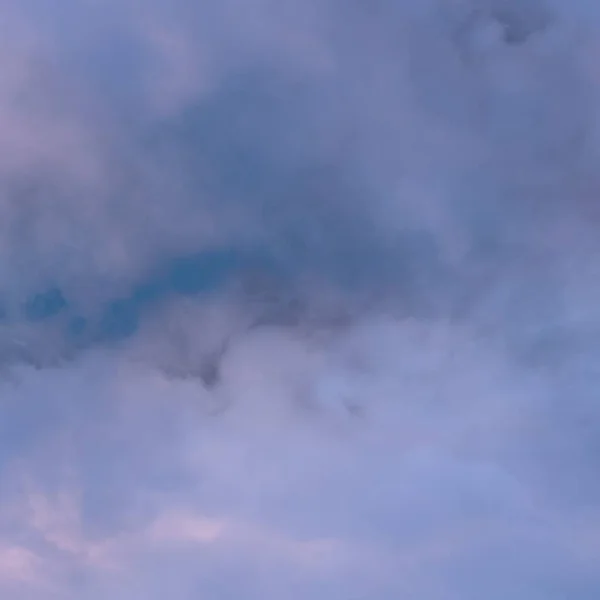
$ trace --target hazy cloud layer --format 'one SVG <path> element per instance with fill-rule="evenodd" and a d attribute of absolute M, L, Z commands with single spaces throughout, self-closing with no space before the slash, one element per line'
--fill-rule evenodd
<path fill-rule="evenodd" d="M 592 2 L 537 0 L 266 1 L 114 0 L 5 0 L 0 12 L 0 594 L 14 600 L 294 599 L 385 600 L 593 600 L 600 594 L 599 376 L 600 342 L 598 219 L 600 12 Z"/>

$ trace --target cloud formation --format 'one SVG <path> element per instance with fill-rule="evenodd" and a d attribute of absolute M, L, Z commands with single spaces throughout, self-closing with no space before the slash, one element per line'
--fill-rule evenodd
<path fill-rule="evenodd" d="M 0 380 L 0 594 L 18 600 L 205 598 L 357 600 L 596 599 L 600 590 L 600 486 L 597 479 L 600 412 L 597 401 L 598 311 L 597 109 L 600 14 L 590 2 L 497 0 L 309 1 L 79 1 L 9 0 L 0 5 Z"/>

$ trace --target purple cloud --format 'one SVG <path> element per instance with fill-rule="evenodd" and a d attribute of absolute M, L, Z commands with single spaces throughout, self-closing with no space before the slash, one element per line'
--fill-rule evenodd
<path fill-rule="evenodd" d="M 600 487 L 597 482 L 600 416 L 597 404 L 598 310 L 597 171 L 598 15 L 592 3 L 494 0 L 371 2 L 235 1 L 63 2 L 60 6 L 29 0 L 3 3 L 0 14 L 0 593 L 18 599 L 285 598 L 459 600 L 597 598 L 600 586 L 596 559 L 600 554 Z"/>

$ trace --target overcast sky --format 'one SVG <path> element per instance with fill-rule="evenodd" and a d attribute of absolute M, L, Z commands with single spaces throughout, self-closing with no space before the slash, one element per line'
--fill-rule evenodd
<path fill-rule="evenodd" d="M 600 592 L 600 8 L 586 0 L 4 0 L 0 2 L 0 597 L 19 600 L 598 600 Z"/>

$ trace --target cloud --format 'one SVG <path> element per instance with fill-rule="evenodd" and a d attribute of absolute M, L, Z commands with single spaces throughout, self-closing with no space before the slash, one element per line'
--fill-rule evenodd
<path fill-rule="evenodd" d="M 491 585 L 512 594 L 560 594 L 565 588 L 591 598 L 596 590 L 594 559 L 598 543 L 597 513 L 574 502 L 563 503 L 539 478 L 542 473 L 559 480 L 562 474 L 554 461 L 539 457 L 540 436 L 555 435 L 559 424 L 536 425 L 547 409 L 547 380 L 513 365 L 463 327 L 369 317 L 324 338 L 322 329 L 301 335 L 290 327 L 261 328 L 235 336 L 224 356 L 220 383 L 211 389 L 199 379 L 174 379 L 126 350 L 87 354 L 83 362 L 54 370 L 23 367 L 14 372 L 18 383 L 4 385 L 3 397 L 21 417 L 23 436 L 37 427 L 22 443 L 4 482 L 13 490 L 4 503 L 7 543 L 28 532 L 28 550 L 44 567 L 51 584 L 69 594 L 93 598 L 114 592 L 128 598 L 160 596 L 168 590 L 179 595 L 236 593 L 259 599 L 277 593 L 344 596 L 353 593 L 385 598 L 406 592 L 423 599 L 474 595 Z M 215 413 L 212 407 L 225 400 L 228 410 Z M 40 418 L 40 397 L 48 413 Z M 477 583 L 480 571 L 487 573 L 485 582 Z"/>
<path fill-rule="evenodd" d="M 460 600 L 596 598 L 600 587 L 595 561 L 600 551 L 597 378 L 598 337 L 597 284 L 597 11 L 591 3 L 494 0 L 444 0 L 389 2 L 208 1 L 88 2 L 28 0 L 0 6 L 0 257 L 0 592 L 17 599 L 281 598 Z"/>

